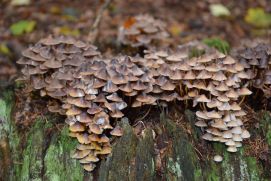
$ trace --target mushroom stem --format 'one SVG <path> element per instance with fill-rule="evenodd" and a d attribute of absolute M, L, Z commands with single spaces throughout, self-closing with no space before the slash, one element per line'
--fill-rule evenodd
<path fill-rule="evenodd" d="M 205 103 L 202 103 L 204 110 L 207 111 L 207 107 L 206 109 Z"/>
<path fill-rule="evenodd" d="M 185 94 L 189 93 L 188 92 L 188 88 L 186 86 L 185 88 Z"/>
<path fill-rule="evenodd" d="M 205 111 L 207 110 L 205 104 L 204 103 L 200 103 L 200 108 Z"/>
<path fill-rule="evenodd" d="M 265 89 L 269 89 L 270 88 L 266 85 L 263 85 L 264 90 Z"/>
<path fill-rule="evenodd" d="M 244 101 L 246 96 L 243 96 L 241 102 L 240 100 L 239 105 L 241 105 Z"/>
<path fill-rule="evenodd" d="M 180 96 L 182 96 L 183 95 L 182 84 L 179 84 L 180 92 Z"/>
<path fill-rule="evenodd" d="M 131 96 L 129 96 L 129 105 L 131 105 Z"/>
<path fill-rule="evenodd" d="M 188 106 L 188 100 L 186 99 L 184 100 L 185 108 L 189 107 Z"/>

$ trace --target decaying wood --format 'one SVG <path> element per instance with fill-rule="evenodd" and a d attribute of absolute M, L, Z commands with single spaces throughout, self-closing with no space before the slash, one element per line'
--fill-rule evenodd
<path fill-rule="evenodd" d="M 31 127 L 29 131 L 25 131 L 23 136 L 17 131 L 12 119 L 11 112 L 14 100 L 11 92 L 6 90 L 4 95 L 1 95 L 0 102 L 0 117 L 7 122 L 1 124 L 1 140 L 3 131 L 9 123 L 9 131 L 7 136 L 9 140 L 10 154 L 0 154 L 0 165 L 2 166 L 7 160 L 11 160 L 9 170 L 5 169 L 0 171 L 1 177 L 5 180 L 72 180 L 91 180 L 108 181 L 131 180 L 221 180 L 266 180 L 270 179 L 270 170 L 266 163 L 270 162 L 270 155 L 265 162 L 261 163 L 254 157 L 245 155 L 247 147 L 242 148 L 240 152 L 232 154 L 225 151 L 225 147 L 220 144 L 211 144 L 204 142 L 199 139 L 201 132 L 199 128 L 193 128 L 188 133 L 186 129 L 194 125 L 195 117 L 194 113 L 186 111 L 185 125 L 180 125 L 180 123 L 161 114 L 160 118 L 155 118 L 157 124 L 153 127 L 148 127 L 141 132 L 140 136 L 136 135 L 133 128 L 127 119 L 123 119 L 120 123 L 123 127 L 125 131 L 124 136 L 115 141 L 112 154 L 101 162 L 93 175 L 84 171 L 78 162 L 70 157 L 70 156 L 77 142 L 68 136 L 68 129 L 64 127 L 60 132 L 54 125 L 55 119 L 51 116 L 47 116 L 47 121 L 41 118 Z M 271 118 L 269 112 L 262 115 L 262 123 L 264 127 L 264 134 L 270 149 Z M 225 160 L 221 163 L 215 163 L 212 159 L 212 155 L 216 153 L 221 154 Z M 205 145 L 205 151 L 201 149 L 202 144 Z"/>

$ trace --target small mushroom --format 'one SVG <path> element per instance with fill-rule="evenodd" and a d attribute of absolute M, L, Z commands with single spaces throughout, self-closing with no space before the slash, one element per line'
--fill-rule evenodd
<path fill-rule="evenodd" d="M 213 159 L 215 162 L 222 162 L 223 161 L 223 157 L 219 155 L 215 155 Z"/>
<path fill-rule="evenodd" d="M 122 136 L 123 135 L 123 131 L 121 127 L 117 126 L 110 132 L 111 135 L 116 136 Z"/>

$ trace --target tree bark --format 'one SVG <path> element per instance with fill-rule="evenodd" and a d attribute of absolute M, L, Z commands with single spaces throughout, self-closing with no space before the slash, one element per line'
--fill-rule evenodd
<path fill-rule="evenodd" d="M 203 142 L 200 138 L 201 130 L 194 127 L 195 117 L 194 113 L 187 111 L 185 113 L 186 126 L 190 127 L 192 131 L 188 132 L 185 128 L 175 121 L 162 114 L 159 121 L 153 126 L 145 129 L 141 136 L 137 136 L 126 118 L 120 122 L 124 129 L 124 135 L 115 141 L 112 154 L 102 160 L 93 174 L 85 172 L 80 165 L 78 161 L 71 159 L 70 155 L 77 143 L 74 139 L 68 136 L 68 131 L 67 126 L 57 132 L 53 123 L 54 118 L 50 117 L 37 119 L 34 125 L 23 133 L 18 132 L 13 120 L 12 111 L 14 108 L 14 98 L 12 90 L 3 90 L 0 96 L 0 180 L 9 181 L 37 181 L 41 180 L 56 181 L 80 181 L 85 180 L 90 181 L 94 180 L 101 181 L 180 181 L 199 181 L 203 180 L 214 181 L 237 181 L 242 180 L 247 181 L 270 180 L 270 166 L 266 163 L 271 163 L 270 152 L 266 162 L 257 161 L 257 158 L 250 156 L 244 156 L 247 148 L 246 143 L 238 153 L 228 153 L 223 145 Z M 270 113 L 265 112 L 261 118 L 260 127 L 258 130 L 254 130 L 253 134 L 262 134 L 265 138 L 265 142 L 271 149 L 271 120 Z M 222 163 L 216 163 L 212 160 L 212 156 L 217 153 L 222 155 L 224 159 Z"/>

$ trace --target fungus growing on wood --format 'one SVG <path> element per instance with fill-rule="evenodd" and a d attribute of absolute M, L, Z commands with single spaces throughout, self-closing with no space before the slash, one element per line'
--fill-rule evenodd
<path fill-rule="evenodd" d="M 117 125 L 117 120 L 125 116 L 123 110 L 127 107 L 139 107 L 145 105 L 156 105 L 160 102 L 170 102 L 175 100 L 184 101 L 191 101 L 193 105 L 199 107 L 196 115 L 199 120 L 195 124 L 206 131 L 202 138 L 209 141 L 216 141 L 226 144 L 229 152 L 235 152 L 241 145 L 242 140 L 250 137 L 248 131 L 244 129 L 242 118 L 246 113 L 239 107 L 240 96 L 252 94 L 242 83 L 242 79 L 246 79 L 244 66 L 232 57 L 224 55 L 213 49 L 208 48 L 199 43 L 195 45 L 205 48 L 205 54 L 198 57 L 189 57 L 189 46 L 181 47 L 178 51 L 164 50 L 160 51 L 146 50 L 144 58 L 136 57 L 120 56 L 109 59 L 102 57 L 95 46 L 67 37 L 47 37 L 23 52 L 23 57 L 17 62 L 25 66 L 22 71 L 24 79 L 29 81 L 33 90 L 40 90 L 43 96 L 47 95 L 57 100 L 61 105 L 50 103 L 48 107 L 51 112 L 58 112 L 67 116 L 66 122 L 69 126 L 71 136 L 77 138 L 79 144 L 73 157 L 79 160 L 85 170 L 92 171 L 95 167 L 95 163 L 103 157 L 111 153 L 112 149 L 110 142 L 112 136 L 123 136 L 123 129 Z M 160 33 L 159 23 L 152 19 L 145 23 L 134 21 L 128 28 L 138 27 L 143 28 L 146 34 Z M 130 29 L 128 35 L 138 35 L 137 29 Z M 131 104 L 126 102 L 127 98 L 132 100 Z M 149 21 L 153 23 L 150 27 Z M 142 16 L 143 19 L 148 17 Z"/>
<path fill-rule="evenodd" d="M 236 55 L 240 62 L 245 68 L 245 70 L 247 74 L 246 78 L 248 79 L 252 79 L 253 80 L 252 85 L 256 88 L 260 89 L 263 91 L 266 98 L 270 98 L 271 96 L 271 45 L 265 44 L 258 44 L 260 45 L 239 50 Z"/>
<path fill-rule="evenodd" d="M 241 111 L 241 107 L 238 105 L 241 96 L 248 95 L 253 93 L 241 84 L 241 79 L 246 79 L 244 67 L 239 61 L 228 55 L 224 55 L 216 50 L 196 42 L 197 43 L 185 45 L 180 47 L 179 51 L 175 52 L 168 50 L 161 54 L 161 51 L 150 50 L 146 51 L 145 57 L 147 62 L 152 62 L 147 65 L 149 69 L 160 71 L 159 75 L 153 78 L 159 81 L 156 81 L 158 86 L 165 92 L 175 91 L 179 90 L 181 93 L 180 95 L 182 100 L 192 100 L 194 107 L 199 105 L 200 110 L 195 113 L 199 120 L 196 125 L 203 128 L 207 127 L 208 134 L 206 134 L 202 138 L 211 141 L 225 142 L 224 141 L 222 134 L 225 130 L 236 131 L 234 122 L 227 124 L 225 123 L 238 119 L 242 123 L 241 118 L 244 114 L 235 116 L 235 111 Z M 204 48 L 205 54 L 198 57 L 189 58 L 189 50 L 193 47 L 200 48 Z M 174 87 L 166 89 L 161 88 L 167 83 L 169 85 L 174 85 Z M 179 79 L 176 79 L 174 74 L 178 69 L 178 77 L 183 77 Z M 233 137 L 227 137 L 228 141 L 234 142 Z M 162 63 L 157 66 L 153 66 L 158 61 Z M 233 134 L 241 135 L 241 131 Z M 239 127 L 241 130 L 246 131 L 243 127 Z M 228 149 L 233 152 L 234 150 L 232 147 Z M 181 89 L 177 88 L 181 85 Z"/>

